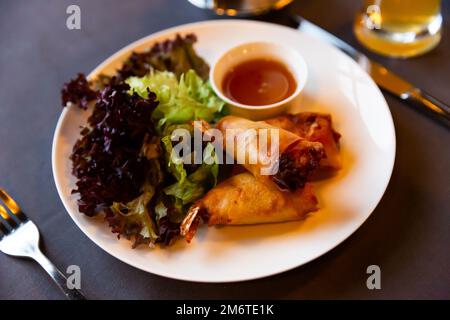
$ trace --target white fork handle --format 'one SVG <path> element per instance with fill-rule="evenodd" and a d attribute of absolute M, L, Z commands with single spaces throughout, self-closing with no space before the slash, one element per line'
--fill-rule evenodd
<path fill-rule="evenodd" d="M 76 289 L 69 289 L 67 286 L 67 279 L 53 264 L 40 250 L 35 250 L 31 256 L 31 257 L 43 267 L 50 276 L 65 295 L 67 299 L 74 300 L 87 300 L 80 291 Z"/>

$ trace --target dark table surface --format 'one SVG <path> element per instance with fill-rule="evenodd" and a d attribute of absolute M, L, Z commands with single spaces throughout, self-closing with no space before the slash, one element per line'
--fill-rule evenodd
<path fill-rule="evenodd" d="M 45 252 L 52 261 L 63 270 L 69 265 L 79 265 L 82 272 L 82 289 L 90 299 L 239 298 L 285 298 L 289 299 L 334 298 L 450 298 L 450 131 L 441 126 L 389 95 L 385 95 L 393 115 L 397 137 L 397 155 L 392 178 L 385 194 L 375 211 L 362 227 L 341 245 L 318 259 L 304 266 L 276 276 L 248 282 L 228 284 L 201 284 L 171 280 L 143 272 L 121 262 L 100 249 L 79 230 L 65 211 L 56 191 L 51 170 L 51 146 L 53 132 L 60 113 L 59 94 L 61 84 L 80 71 L 88 72 L 110 55 L 130 42 L 162 29 L 184 23 L 217 18 L 211 13 L 197 9 L 184 0 L 83 1 L 51 0 L 46 1 L 2 0 L 0 4 L 0 183 L 19 203 L 40 228 Z M 393 60 L 372 56 L 424 89 L 450 103 L 450 7 L 447 0 L 443 12 L 446 24 L 441 44 L 428 55 L 408 60 Z M 0 299 L 61 299 L 62 295 L 38 265 L 30 261 L 11 258 L 0 253 Z M 301 0 L 291 8 L 358 47 L 351 30 L 353 17 L 361 1 L 325 1 Z M 66 28 L 66 7 L 76 3 L 82 8 L 82 30 L 71 31 Z M 381 266 L 381 290 L 368 290 L 366 286 L 366 267 L 372 264 Z M 288 24 L 285 11 L 258 18 Z"/>

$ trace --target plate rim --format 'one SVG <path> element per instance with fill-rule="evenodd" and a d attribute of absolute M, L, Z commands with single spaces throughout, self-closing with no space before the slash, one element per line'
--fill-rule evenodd
<path fill-rule="evenodd" d="M 58 174 L 56 168 L 56 145 L 68 108 L 64 108 L 59 117 L 53 134 L 51 155 L 52 165 L 52 172 L 58 195 L 65 209 L 75 224 L 82 232 L 85 236 L 105 252 L 126 264 L 145 272 L 164 277 L 183 281 L 199 283 L 231 283 L 255 280 L 265 278 L 289 271 L 309 263 L 328 253 L 348 239 L 365 223 L 372 214 L 382 199 L 386 191 L 392 177 L 396 156 L 396 131 L 391 111 L 387 102 L 380 89 L 369 75 L 367 78 L 381 97 L 388 115 L 389 125 L 392 129 L 392 156 L 389 160 L 389 173 L 378 199 L 369 210 L 369 214 L 347 234 L 339 241 L 325 251 L 317 253 L 305 261 L 294 265 L 289 265 L 272 272 L 267 273 L 263 275 L 247 276 L 240 276 L 234 280 L 222 279 L 193 279 L 186 276 L 174 275 L 168 272 L 151 271 L 132 261 L 128 261 L 102 245 L 83 228 L 71 211 L 69 205 L 66 201 L 62 189 L 58 182 Z M 89 79 L 98 74 L 104 67 L 112 62 L 125 53 L 147 42 L 166 34 L 173 34 L 194 27 L 199 27 L 210 24 L 249 24 L 273 27 L 287 30 L 291 32 L 296 31 L 305 34 L 298 30 L 282 25 L 275 23 L 251 20 L 237 19 L 229 19 L 225 20 L 217 19 L 201 21 L 183 24 L 160 30 L 140 38 L 126 45 L 109 56 L 99 64 L 88 74 L 87 78 Z M 350 61 L 359 68 L 362 69 L 355 61 L 343 53 L 335 47 L 319 39 L 313 38 L 317 41 L 325 45 L 331 50 L 336 52 Z"/>

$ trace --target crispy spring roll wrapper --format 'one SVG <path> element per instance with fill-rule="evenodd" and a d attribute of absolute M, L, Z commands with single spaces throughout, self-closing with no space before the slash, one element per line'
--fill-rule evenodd
<path fill-rule="evenodd" d="M 307 180 L 319 165 L 320 161 L 324 155 L 324 150 L 321 142 L 312 142 L 302 138 L 289 131 L 272 126 L 265 122 L 261 121 L 257 122 L 234 116 L 228 116 L 221 119 L 217 126 L 224 136 L 224 143 L 227 152 L 231 152 L 228 144 L 233 143 L 235 146 L 232 151 L 232 156 L 238 163 L 242 165 L 256 177 L 261 180 L 269 183 L 273 180 L 281 189 L 295 190 L 304 186 Z M 278 143 L 278 156 L 269 163 L 263 161 L 267 160 L 267 152 L 271 150 L 273 143 Z M 257 143 L 264 130 L 267 134 L 268 140 L 267 148 L 260 149 Z M 277 130 L 278 134 L 278 141 L 270 141 L 271 130 Z M 254 129 L 257 135 L 248 136 L 248 129 Z M 256 163 L 252 163 L 248 160 L 252 158 L 257 159 Z"/>
<path fill-rule="evenodd" d="M 340 169 L 342 165 L 341 157 L 339 151 L 339 144 L 340 134 L 333 129 L 331 115 L 311 112 L 306 112 L 302 113 L 284 115 L 264 121 L 270 125 L 290 131 L 296 135 L 309 141 L 319 142 L 323 145 L 325 153 L 325 157 L 320 160 L 320 168 L 325 170 L 329 169 L 336 170 Z"/>
<path fill-rule="evenodd" d="M 231 177 L 221 183 L 211 190 L 201 199 L 192 205 L 181 225 L 181 235 L 185 236 L 187 241 L 190 242 L 196 231 L 201 219 L 210 226 L 219 225 L 243 225 L 281 222 L 299 220 L 305 218 L 306 214 L 317 210 L 317 200 L 313 192 L 313 188 L 311 184 L 307 183 L 304 188 L 293 191 L 284 191 L 279 189 L 274 183 L 268 184 L 256 178 L 250 172 L 246 172 Z"/>

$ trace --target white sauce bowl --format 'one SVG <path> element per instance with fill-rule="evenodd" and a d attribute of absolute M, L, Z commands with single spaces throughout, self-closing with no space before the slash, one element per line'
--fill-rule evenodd
<path fill-rule="evenodd" d="M 306 84 L 308 73 L 306 62 L 300 54 L 295 50 L 285 45 L 269 42 L 251 42 L 234 47 L 227 51 L 219 57 L 213 65 L 210 71 L 210 77 L 212 88 L 220 98 L 226 102 L 230 109 L 231 114 L 255 120 L 261 120 L 276 116 L 284 112 L 287 107 L 299 101 L 300 94 Z M 247 61 L 261 58 L 277 60 L 285 66 L 294 78 L 296 83 L 296 89 L 291 95 L 280 101 L 272 104 L 255 106 L 243 104 L 235 101 L 225 95 L 223 85 L 224 79 L 231 70 L 238 65 Z"/>

